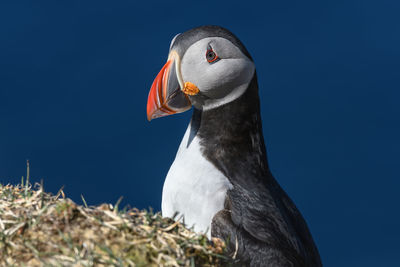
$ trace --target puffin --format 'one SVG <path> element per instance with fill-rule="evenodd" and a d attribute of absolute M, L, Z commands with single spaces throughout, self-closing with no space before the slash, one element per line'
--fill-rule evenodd
<path fill-rule="evenodd" d="M 167 61 L 152 83 L 147 102 L 147 116 L 149 120 L 187 111 L 193 107 L 192 117 L 164 182 L 161 207 L 162 216 L 174 218 L 178 213 L 185 224 L 193 227 L 194 231 L 207 234 L 207 236 L 224 240 L 226 244 L 226 253 L 234 259 L 235 266 L 303 266 L 312 267 L 322 266 L 320 256 L 307 225 L 300 212 L 272 175 L 268 164 L 261 119 L 257 77 L 254 61 L 242 42 L 231 31 L 219 26 L 208 25 L 194 28 L 175 36 L 171 42 Z"/>

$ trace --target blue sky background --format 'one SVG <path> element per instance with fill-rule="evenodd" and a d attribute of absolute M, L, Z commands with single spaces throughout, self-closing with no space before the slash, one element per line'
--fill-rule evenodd
<path fill-rule="evenodd" d="M 0 183 L 18 183 L 25 172 L 25 160 L 30 159 L 32 176 L 39 182 L 42 177 L 47 190 L 55 192 L 64 184 L 67 195 L 79 203 L 82 193 L 89 204 L 115 203 L 120 195 L 124 196 L 124 204 L 144 208 L 150 206 L 159 211 L 163 181 L 191 116 L 191 112 L 147 122 L 145 110 L 147 95 L 153 79 L 165 62 L 171 38 L 178 33 L 199 25 L 214 24 L 226 27 L 238 35 L 255 59 L 259 80 L 264 132 L 271 168 L 278 181 L 293 199 L 305 217 L 320 251 L 325 266 L 400 266 L 398 255 L 400 248 L 399 154 L 400 148 L 400 2 L 396 1 L 263 1 L 200 1 L 196 3 L 188 1 L 44 1 L 36 2 L 2 1 L 0 5 Z"/>

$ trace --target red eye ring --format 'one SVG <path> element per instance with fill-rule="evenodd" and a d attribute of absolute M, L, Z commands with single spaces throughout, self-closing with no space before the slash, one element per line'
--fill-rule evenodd
<path fill-rule="evenodd" d="M 214 49 L 208 49 L 206 53 L 206 58 L 209 63 L 215 62 L 215 61 L 219 59 L 219 57 L 217 55 L 213 50 Z"/>

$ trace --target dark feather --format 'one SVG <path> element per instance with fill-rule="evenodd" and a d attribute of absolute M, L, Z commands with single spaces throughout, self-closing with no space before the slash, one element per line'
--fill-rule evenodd
<path fill-rule="evenodd" d="M 229 249 L 232 254 L 236 249 L 236 239 L 238 243 L 237 253 L 238 264 L 253 266 L 322 266 L 319 254 L 306 224 L 303 218 L 292 201 L 282 189 L 271 174 L 268 165 L 261 123 L 257 78 L 255 74 L 247 90 L 241 97 L 230 103 L 211 110 L 203 111 L 195 109 L 192 118 L 192 122 L 196 127 L 196 131 L 201 141 L 203 155 L 218 168 L 229 180 L 234 187 L 227 192 L 226 208 L 214 216 L 211 235 L 227 240 Z"/>

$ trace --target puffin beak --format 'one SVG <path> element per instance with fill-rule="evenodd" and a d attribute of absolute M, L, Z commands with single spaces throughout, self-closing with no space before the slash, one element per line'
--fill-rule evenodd
<path fill-rule="evenodd" d="M 152 85 L 148 96 L 147 107 L 147 117 L 150 122 L 153 119 L 183 112 L 191 108 L 191 103 L 188 97 L 181 89 L 181 82 L 179 66 L 180 62 L 179 56 L 175 51 L 171 51 L 168 60 L 156 77 Z"/>

